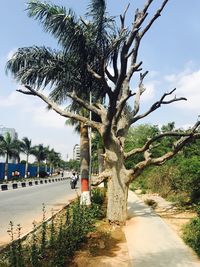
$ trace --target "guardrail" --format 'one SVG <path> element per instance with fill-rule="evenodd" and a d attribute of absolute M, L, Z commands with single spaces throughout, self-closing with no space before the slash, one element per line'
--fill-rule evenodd
<path fill-rule="evenodd" d="M 36 185 L 43 185 L 49 183 L 57 182 L 69 179 L 69 177 L 64 177 L 60 178 L 53 178 L 43 179 L 33 180 L 29 180 L 21 182 L 11 182 L 0 184 L 0 191 L 4 191 L 12 189 L 16 189 L 20 188 L 29 187 Z"/>

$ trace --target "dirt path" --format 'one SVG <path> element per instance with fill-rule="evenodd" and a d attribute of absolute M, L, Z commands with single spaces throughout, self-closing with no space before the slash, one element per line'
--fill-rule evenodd
<path fill-rule="evenodd" d="M 96 232 L 90 234 L 88 240 L 76 254 L 73 261 L 69 267 L 130 267 L 130 260 L 126 241 L 125 236 L 121 228 L 112 226 L 107 223 L 103 221 L 97 226 Z"/>

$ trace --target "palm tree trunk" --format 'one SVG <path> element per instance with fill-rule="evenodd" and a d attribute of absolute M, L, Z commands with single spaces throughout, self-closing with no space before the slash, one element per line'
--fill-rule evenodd
<path fill-rule="evenodd" d="M 37 177 L 39 177 L 40 165 L 40 161 L 38 161 L 37 170 Z"/>
<path fill-rule="evenodd" d="M 29 177 L 28 176 L 28 161 L 29 155 L 27 154 L 26 160 L 25 173 L 25 178 Z"/>
<path fill-rule="evenodd" d="M 45 161 L 45 172 L 47 172 L 48 166 L 47 161 Z"/>
<path fill-rule="evenodd" d="M 5 180 L 9 179 L 8 178 L 8 154 L 6 154 L 5 168 L 4 177 Z"/>
<path fill-rule="evenodd" d="M 81 203 L 86 205 L 90 205 L 91 204 L 89 186 L 89 164 L 90 160 L 89 149 L 89 142 L 88 127 L 81 123 L 80 126 L 80 160 L 81 178 Z"/>

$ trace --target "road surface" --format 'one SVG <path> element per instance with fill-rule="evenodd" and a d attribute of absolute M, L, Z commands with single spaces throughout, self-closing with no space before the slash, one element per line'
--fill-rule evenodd
<path fill-rule="evenodd" d="M 12 221 L 15 227 L 20 224 L 22 228 L 22 235 L 23 235 L 33 229 L 33 220 L 37 223 L 41 222 L 43 214 L 42 213 L 42 207 L 44 202 L 46 213 L 46 218 L 50 217 L 53 211 L 54 213 L 58 211 L 64 206 L 70 202 L 68 201 L 76 197 L 76 191 L 70 188 L 69 180 L 62 181 L 51 183 L 22 188 L 14 189 L 0 192 L 0 246 L 5 244 L 9 242 L 10 238 L 7 232 L 9 226 L 9 222 Z M 77 185 L 77 192 L 79 189 Z"/>

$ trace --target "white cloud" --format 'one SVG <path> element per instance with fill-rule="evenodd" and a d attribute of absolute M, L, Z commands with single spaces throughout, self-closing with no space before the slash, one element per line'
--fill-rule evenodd
<path fill-rule="evenodd" d="M 183 102 L 177 102 L 176 105 L 177 107 L 189 110 L 200 112 L 200 70 L 197 70 L 192 72 L 187 70 L 182 72 L 175 75 L 176 74 L 169 75 L 165 77 L 165 80 L 169 82 L 173 86 L 171 87 L 176 86 L 177 89 L 176 94 L 177 92 L 177 97 L 181 96 L 187 98 L 187 102 L 181 103 Z"/>
<path fill-rule="evenodd" d="M 52 110 L 48 111 L 45 104 L 38 98 L 28 96 L 21 94 L 17 92 L 12 92 L 11 94 L 5 97 L 4 96 L 0 96 L 0 105 L 1 109 L 4 108 L 16 108 L 21 111 L 19 112 L 21 113 L 25 113 L 28 115 L 26 116 L 31 116 L 32 123 L 39 127 L 52 128 L 62 128 L 66 127 L 64 126 L 66 118 L 62 117 L 58 114 Z"/>
<path fill-rule="evenodd" d="M 45 110 L 44 106 L 43 106 L 36 108 L 31 112 L 33 112 L 32 115 L 33 122 L 38 125 L 38 127 L 53 128 L 63 129 L 65 124 L 66 118 L 62 117 L 54 111 L 51 111 Z"/>
<path fill-rule="evenodd" d="M 41 143 L 46 146 L 48 145 L 53 148 L 57 151 L 62 153 L 63 159 L 66 159 L 67 154 L 71 156 L 73 147 L 78 142 L 78 135 L 73 133 L 73 127 L 65 126 L 65 122 L 66 118 L 62 117 L 54 111 L 46 109 L 46 104 L 38 98 L 25 95 L 21 94 L 17 92 L 12 92 L 6 96 L 0 96 L 0 124 L 1 124 L 7 127 L 11 127 L 15 128 L 19 135 L 20 139 L 25 136 L 31 139 L 34 145 Z"/>
<path fill-rule="evenodd" d="M 22 106 L 22 107 L 26 106 L 26 101 L 24 100 L 28 97 L 27 96 L 21 95 L 18 93 L 14 91 L 15 92 L 13 92 L 8 95 L 4 96 L 0 96 L 0 106 L 3 107 L 13 107 Z"/>

